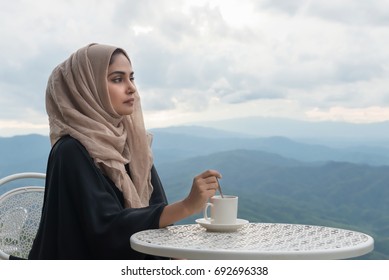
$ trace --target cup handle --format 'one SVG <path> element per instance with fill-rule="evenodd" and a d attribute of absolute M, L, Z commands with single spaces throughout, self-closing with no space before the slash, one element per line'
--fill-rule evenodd
<path fill-rule="evenodd" d="M 213 204 L 211 203 L 206 203 L 206 205 L 204 209 L 203 215 L 205 220 L 210 221 L 212 220 L 211 217 L 208 217 L 208 212 L 207 214 L 208 207 L 211 207 L 209 206 L 213 207 Z"/>

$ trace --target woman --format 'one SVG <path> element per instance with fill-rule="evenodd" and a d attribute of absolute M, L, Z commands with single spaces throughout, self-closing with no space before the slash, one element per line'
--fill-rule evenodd
<path fill-rule="evenodd" d="M 209 197 L 213 196 L 217 188 L 217 178 L 221 176 L 217 171 L 208 170 L 195 177 L 189 195 L 181 201 L 168 205 L 165 194 L 154 165 L 150 146 L 151 140 L 145 129 L 139 96 L 134 81 L 134 74 L 130 59 L 124 50 L 111 46 L 96 44 L 91 44 L 78 50 L 53 70 L 48 82 L 46 94 L 46 108 L 48 113 L 50 126 L 50 139 L 53 146 L 48 161 L 45 196 L 40 226 L 29 256 L 30 259 L 147 259 L 154 258 L 131 250 L 129 243 L 130 236 L 134 233 L 142 230 L 166 227 L 201 210 Z"/>

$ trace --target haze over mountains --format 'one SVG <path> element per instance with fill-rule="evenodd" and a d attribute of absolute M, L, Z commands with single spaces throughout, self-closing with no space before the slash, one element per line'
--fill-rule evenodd
<path fill-rule="evenodd" d="M 351 144 L 377 144 L 385 146 L 389 146 L 389 121 L 372 123 L 353 123 L 329 121 L 311 122 L 296 120 L 280 118 L 250 117 L 245 118 L 237 118 L 229 120 L 211 121 L 204 123 L 193 123 L 196 125 L 203 126 L 250 135 L 258 137 L 281 136 L 305 142 L 310 141 L 316 144 L 334 145 L 337 146 L 341 145 L 348 146 Z"/>
<path fill-rule="evenodd" d="M 248 121 L 243 130 L 243 124 L 237 120 L 216 124 L 221 127 L 229 126 L 231 131 L 199 126 L 170 127 L 150 130 L 154 135 L 153 147 L 155 162 L 170 202 L 181 199 L 187 195 L 194 175 L 204 170 L 210 168 L 219 170 L 223 175 L 221 182 L 226 193 L 239 194 L 239 217 L 255 222 L 273 222 L 298 223 L 335 226 L 363 231 L 373 236 L 376 242 L 375 252 L 362 258 L 379 259 L 389 259 L 389 147 L 385 142 L 389 133 L 389 123 L 362 125 L 336 124 L 331 129 L 334 133 L 324 132 L 331 123 L 300 123 L 289 133 L 286 129 L 290 123 L 284 121 L 285 130 L 281 131 L 270 121 L 266 126 L 259 121 L 251 127 Z M 16 172 L 27 171 L 35 171 L 44 172 L 50 147 L 48 137 L 37 135 L 27 135 L 0 139 L 0 177 Z M 194 216 L 181 223 L 192 223 L 199 216 Z"/>
<path fill-rule="evenodd" d="M 174 157 L 184 157 L 234 149 L 250 149 L 267 151 L 305 161 L 324 161 L 333 160 L 376 165 L 389 164 L 389 122 L 366 124 L 357 124 L 330 122 L 309 122 L 281 119 L 251 118 L 244 118 L 222 121 L 205 123 L 206 127 L 200 126 L 181 126 L 150 130 L 158 136 L 153 146 L 155 152 L 175 151 L 168 157 L 160 156 L 164 160 Z M 190 154 L 180 153 L 180 150 Z"/>

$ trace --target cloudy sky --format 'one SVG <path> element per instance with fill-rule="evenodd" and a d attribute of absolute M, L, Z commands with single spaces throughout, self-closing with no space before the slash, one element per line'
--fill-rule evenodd
<path fill-rule="evenodd" d="M 279 117 L 313 121 L 328 120 L 354 122 L 376 122 L 389 120 L 389 1 L 385 0 L 213 0 L 162 0 L 156 1 L 104 0 L 34 0 L 0 0 L 0 58 L 0 136 L 30 133 L 47 133 L 48 129 L 44 100 L 47 79 L 53 68 L 77 49 L 91 42 L 105 43 L 122 47 L 130 54 L 148 128 L 182 124 L 196 121 L 217 120 L 251 116 Z"/>

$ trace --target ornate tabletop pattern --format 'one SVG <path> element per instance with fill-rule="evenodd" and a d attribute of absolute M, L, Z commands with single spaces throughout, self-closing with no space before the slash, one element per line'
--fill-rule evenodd
<path fill-rule="evenodd" d="M 234 232 L 210 232 L 199 225 L 195 224 L 168 227 L 164 229 L 143 231 L 134 235 L 132 239 L 137 243 L 150 244 L 154 247 L 169 248 L 177 250 L 207 251 L 232 252 L 232 254 L 261 252 L 265 254 L 270 253 L 288 254 L 295 253 L 295 254 L 307 252 L 331 252 L 339 250 L 345 251 L 360 247 L 366 247 L 366 243 L 372 243 L 372 238 L 365 234 L 353 231 L 341 229 L 319 226 L 291 224 L 251 223 Z"/>

